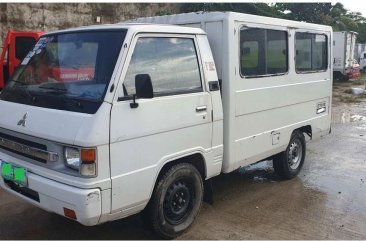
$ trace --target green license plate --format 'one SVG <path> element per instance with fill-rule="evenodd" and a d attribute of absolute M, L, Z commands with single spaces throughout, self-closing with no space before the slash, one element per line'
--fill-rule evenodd
<path fill-rule="evenodd" d="M 19 167 L 14 167 L 11 163 L 1 162 L 1 175 L 5 180 L 9 180 L 14 182 L 22 186 L 27 186 L 27 172 L 25 168 Z"/>

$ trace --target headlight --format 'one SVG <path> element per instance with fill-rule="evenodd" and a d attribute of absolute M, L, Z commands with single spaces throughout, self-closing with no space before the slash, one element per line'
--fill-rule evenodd
<path fill-rule="evenodd" d="M 70 147 L 65 147 L 65 161 L 67 166 L 78 171 L 80 171 L 79 172 L 81 176 L 90 177 L 95 177 L 97 174 L 97 155 L 96 148 L 83 148 L 79 149 Z"/>
<path fill-rule="evenodd" d="M 79 170 L 81 161 L 80 160 L 80 153 L 78 149 L 67 147 L 65 147 L 65 157 L 66 165 L 76 170 Z"/>

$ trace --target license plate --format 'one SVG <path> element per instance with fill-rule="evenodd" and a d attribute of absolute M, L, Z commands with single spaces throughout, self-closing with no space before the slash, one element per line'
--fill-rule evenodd
<path fill-rule="evenodd" d="M 6 180 L 12 181 L 22 186 L 27 186 L 27 171 L 25 168 L 21 167 L 16 167 L 11 164 L 12 163 L 1 162 L 1 176 Z"/>

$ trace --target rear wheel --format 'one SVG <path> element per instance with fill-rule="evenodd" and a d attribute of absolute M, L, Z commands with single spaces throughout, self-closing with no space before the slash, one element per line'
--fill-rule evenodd
<path fill-rule="evenodd" d="M 145 217 L 155 232 L 163 238 L 175 238 L 189 228 L 198 214 L 202 204 L 203 194 L 203 184 L 201 176 L 197 169 L 193 165 L 186 163 L 182 163 L 172 167 L 160 178 L 149 203 L 144 213 Z"/>
<path fill-rule="evenodd" d="M 306 149 L 306 145 L 305 138 L 302 132 L 296 130 L 292 133 L 290 141 L 288 146 L 285 151 L 275 156 L 273 160 L 273 166 L 276 172 L 281 178 L 286 179 L 290 179 L 294 177 L 298 174 L 302 167 L 305 159 Z"/>

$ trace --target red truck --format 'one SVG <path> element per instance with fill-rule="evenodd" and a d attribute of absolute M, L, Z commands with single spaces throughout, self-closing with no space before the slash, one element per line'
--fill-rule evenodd
<path fill-rule="evenodd" d="M 5 39 L 3 49 L 0 58 L 0 90 L 3 89 L 9 77 L 13 74 L 16 67 L 20 64 L 22 60 L 27 54 L 35 44 L 43 33 L 44 32 L 21 32 L 9 30 L 7 34 Z"/>

